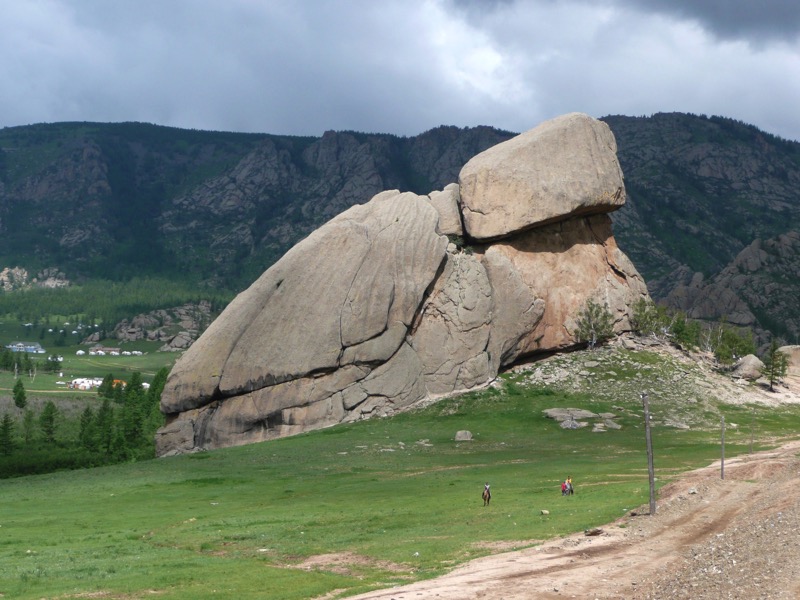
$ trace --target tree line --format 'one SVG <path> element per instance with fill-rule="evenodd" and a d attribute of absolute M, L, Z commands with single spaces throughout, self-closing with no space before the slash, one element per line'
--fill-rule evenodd
<path fill-rule="evenodd" d="M 18 418 L 6 411 L 0 421 L 0 477 L 19 476 L 65 469 L 84 468 L 129 461 L 154 458 L 154 436 L 157 429 L 163 425 L 165 419 L 159 409 L 160 398 L 169 370 L 165 366 L 155 376 L 149 388 L 144 388 L 140 372 L 134 372 L 126 383 L 116 380 L 112 374 L 107 375 L 98 391 L 100 406 L 87 405 L 80 416 L 76 434 L 68 436 L 61 433 L 64 417 L 55 403 L 49 399 L 37 414 L 28 407 L 27 395 L 21 378 L 17 380 L 13 391 L 14 403 L 20 413 Z"/>
<path fill-rule="evenodd" d="M 79 316 L 84 323 L 99 323 L 112 329 L 121 320 L 154 310 L 207 300 L 211 303 L 212 313 L 220 312 L 234 296 L 232 292 L 208 289 L 199 290 L 197 284 L 171 279 L 136 277 L 124 282 L 99 280 L 89 280 L 82 284 L 59 288 L 32 288 L 0 293 L 0 315 L 9 315 L 22 322 L 39 323 L 54 315 L 73 316 L 73 321 L 77 322 Z"/>

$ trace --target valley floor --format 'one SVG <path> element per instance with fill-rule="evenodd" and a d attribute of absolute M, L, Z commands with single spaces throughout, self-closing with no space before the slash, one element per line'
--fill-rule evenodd
<path fill-rule="evenodd" d="M 660 490 L 654 517 L 646 505 L 603 527 L 600 535 L 575 534 L 522 550 L 484 557 L 466 564 L 439 578 L 357 596 L 350 600 L 441 600 L 494 599 L 513 600 L 571 598 L 643 600 L 668 599 L 764 599 L 800 597 L 800 476 L 800 441 L 791 441 L 774 450 L 743 455 L 726 461 L 722 480 L 719 462 L 684 474 Z M 795 404 L 800 397 L 800 376 L 790 376 L 776 395 L 751 387 L 749 392 L 731 389 L 731 400 Z"/>
<path fill-rule="evenodd" d="M 721 480 L 719 463 L 686 474 L 661 490 L 653 518 L 647 505 L 602 528 L 599 536 L 576 534 L 527 549 L 485 557 L 471 562 L 442 577 L 406 586 L 359 595 L 350 600 L 436 600 L 494 599 L 515 600 L 569 598 L 644 600 L 683 598 L 695 600 L 729 598 L 744 599 L 800 597 L 800 540 L 797 533 L 800 529 L 800 442 L 795 441 L 776 449 L 725 461 L 725 480 Z"/>

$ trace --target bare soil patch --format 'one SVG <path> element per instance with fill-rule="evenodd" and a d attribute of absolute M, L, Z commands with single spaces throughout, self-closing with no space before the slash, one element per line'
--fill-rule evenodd
<path fill-rule="evenodd" d="M 342 552 L 340 553 L 331 553 L 311 556 L 302 562 L 291 567 L 307 570 L 320 570 L 345 575 L 354 575 L 368 567 L 396 573 L 410 573 L 410 568 L 388 561 L 379 561 L 350 552 Z"/>

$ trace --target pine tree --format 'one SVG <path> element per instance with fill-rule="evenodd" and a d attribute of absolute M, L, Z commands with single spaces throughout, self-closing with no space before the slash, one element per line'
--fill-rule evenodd
<path fill-rule="evenodd" d="M 788 357 L 783 353 L 778 350 L 777 341 L 773 339 L 764 361 L 764 370 L 762 374 L 769 380 L 769 391 L 775 392 L 774 385 L 780 378 L 786 375 L 788 367 Z"/>
<path fill-rule="evenodd" d="M 146 396 L 142 385 L 142 381 L 140 373 L 134 372 L 124 390 L 122 398 L 122 407 L 121 426 L 123 438 L 129 448 L 135 448 L 142 444 L 144 424 Z"/>
<path fill-rule="evenodd" d="M 27 406 L 27 398 L 26 393 L 22 379 L 17 379 L 12 392 L 15 404 L 18 408 L 23 409 Z"/>
<path fill-rule="evenodd" d="M 59 412 L 53 401 L 48 401 L 45 405 L 39 418 L 39 423 L 44 439 L 49 443 L 54 443 L 57 426 L 57 420 Z"/>
<path fill-rule="evenodd" d="M 96 421 L 99 450 L 107 455 L 111 454 L 114 437 L 114 412 L 108 397 L 105 397 L 97 414 Z"/>
<path fill-rule="evenodd" d="M 98 447 L 98 435 L 96 419 L 94 412 L 91 407 L 87 406 L 82 413 L 80 423 L 79 437 L 78 439 L 81 446 L 90 451 L 96 451 Z"/>
<path fill-rule="evenodd" d="M 23 417 L 23 438 L 26 445 L 30 444 L 33 441 L 35 429 L 35 417 L 33 411 L 29 410 L 25 410 Z"/>
<path fill-rule="evenodd" d="M 98 395 L 101 397 L 110 397 L 113 395 L 114 381 L 114 377 L 111 372 L 104 377 L 102 382 L 98 389 Z"/>
<path fill-rule="evenodd" d="M 0 454 L 7 455 L 5 456 L 12 454 L 15 448 L 14 437 L 14 433 L 15 423 L 9 414 L 5 413 L 2 420 L 0 423 Z"/>
<path fill-rule="evenodd" d="M 119 382 L 115 385 L 113 385 L 111 397 L 115 403 L 120 404 L 124 404 L 124 395 L 125 385 L 123 382 Z"/>

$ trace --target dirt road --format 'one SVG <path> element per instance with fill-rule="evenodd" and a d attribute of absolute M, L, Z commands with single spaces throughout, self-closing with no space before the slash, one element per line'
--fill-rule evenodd
<path fill-rule="evenodd" d="M 506 600 L 570 598 L 644 600 L 671 598 L 718 599 L 800 598 L 800 442 L 792 442 L 776 450 L 726 460 L 724 481 L 720 477 L 720 463 L 686 474 L 660 491 L 655 515 L 650 517 L 648 505 L 603 528 L 599 536 L 577 534 L 528 549 L 473 560 L 441 578 L 355 596 L 355 600 L 455 600 L 478 599 Z"/>

